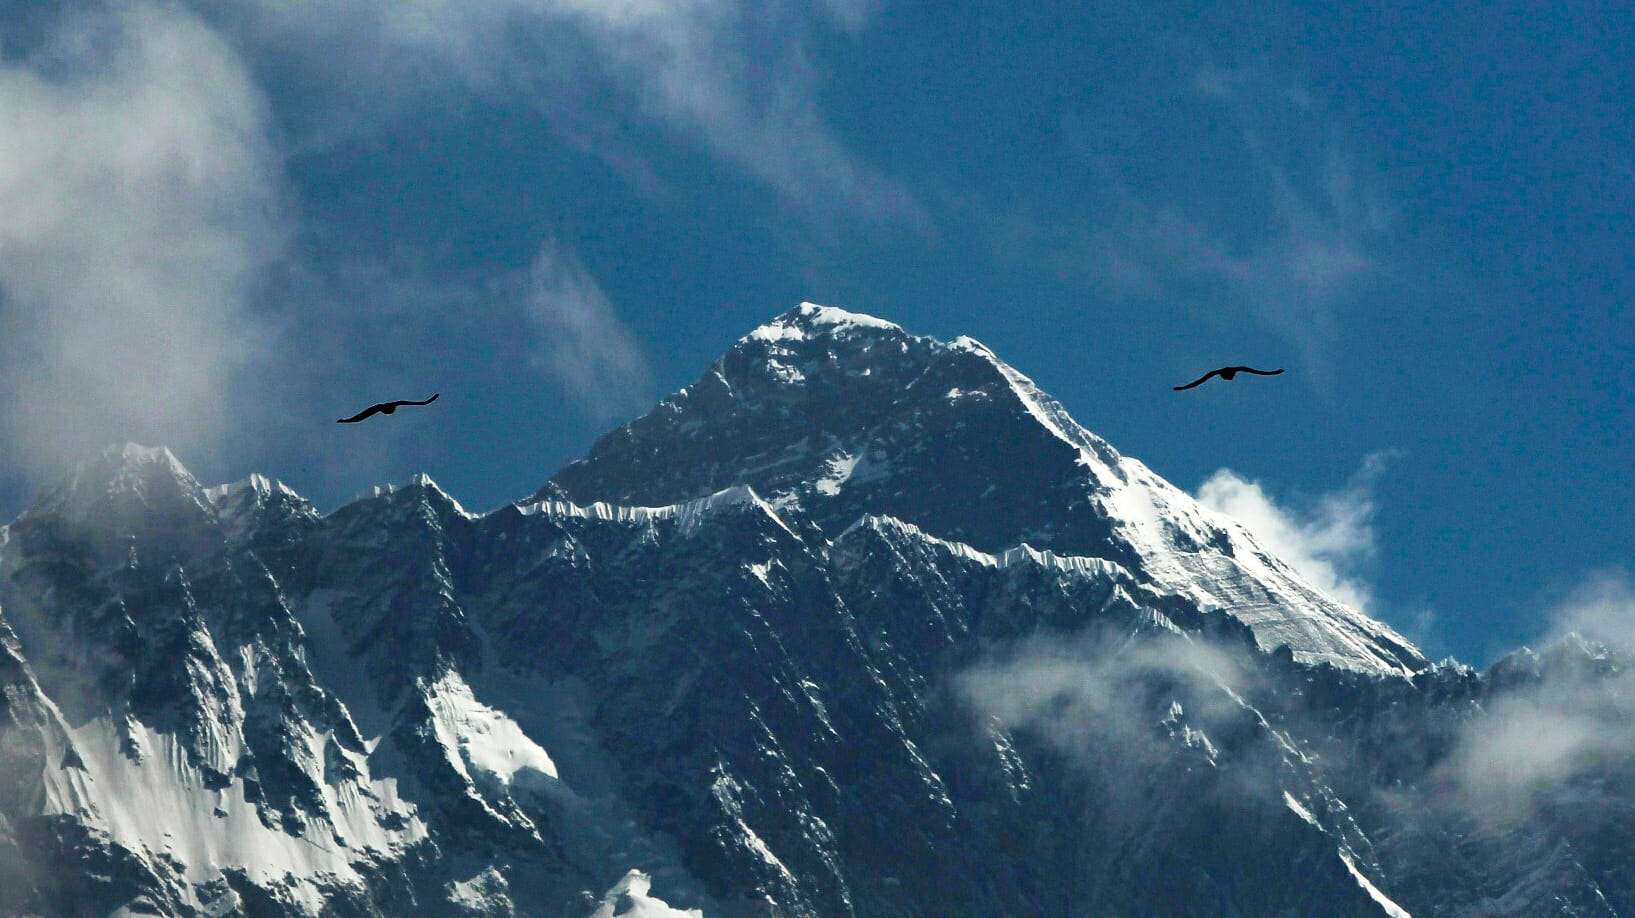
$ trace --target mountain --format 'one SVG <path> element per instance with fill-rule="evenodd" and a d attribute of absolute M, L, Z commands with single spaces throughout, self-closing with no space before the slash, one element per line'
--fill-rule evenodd
<path fill-rule="evenodd" d="M 1207 612 L 1218 612 L 1248 625 L 1263 650 L 1287 645 L 1297 659 L 1374 672 L 1411 673 L 1427 661 L 1397 633 L 1327 598 L 1267 552 L 1235 521 L 1205 509 L 1181 491 L 1078 425 L 1055 400 L 972 338 L 944 342 L 909 334 L 889 322 L 806 303 L 741 339 L 701 380 L 666 399 L 644 417 L 598 440 L 588 457 L 557 474 L 534 499 L 558 496 L 579 502 L 669 506 L 732 486 L 747 485 L 774 505 L 804 513 L 828 532 L 838 532 L 866 513 L 890 516 L 991 553 L 1024 543 L 1063 555 L 1105 558 Z"/>
<path fill-rule="evenodd" d="M 88 460 L 0 532 L 0 915 L 768 915 L 1607 915 L 1635 913 L 1635 770 L 1625 754 L 1632 669 L 1622 651 L 1579 639 L 1506 658 L 1486 673 L 1427 660 L 1402 636 L 1323 595 L 1246 533 L 1085 430 L 1027 379 L 970 338 L 939 343 L 877 319 L 805 304 L 750 333 L 693 384 L 601 441 L 527 500 L 476 516 L 423 475 L 324 513 L 268 477 L 206 488 L 169 451 L 124 445 Z M 1540 723 L 1573 728 L 1541 756 L 1528 743 Z"/>

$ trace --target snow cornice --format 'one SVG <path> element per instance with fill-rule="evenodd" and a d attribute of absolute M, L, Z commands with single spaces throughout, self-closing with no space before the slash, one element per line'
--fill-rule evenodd
<path fill-rule="evenodd" d="M 965 543 L 934 536 L 913 524 L 889 515 L 864 514 L 832 540 L 838 544 L 860 529 L 872 530 L 888 538 L 895 535 L 916 540 L 965 560 L 996 569 L 1003 569 L 1022 564 L 1031 564 L 1047 570 L 1094 576 L 1112 577 L 1134 582 L 1134 578 L 1128 570 L 1114 561 L 1090 556 L 1061 555 L 1047 549 L 1040 550 L 1024 542 L 995 553 L 983 552 Z"/>
<path fill-rule="evenodd" d="M 508 505 L 526 516 L 566 517 L 625 523 L 645 524 L 674 520 L 683 531 L 691 531 L 716 513 L 737 508 L 754 508 L 762 512 L 786 532 L 795 537 L 793 529 L 786 523 L 772 505 L 758 496 L 750 486 L 741 484 L 732 486 L 704 497 L 671 505 L 655 507 L 623 505 L 604 502 L 581 505 L 566 501 L 546 500 Z"/>

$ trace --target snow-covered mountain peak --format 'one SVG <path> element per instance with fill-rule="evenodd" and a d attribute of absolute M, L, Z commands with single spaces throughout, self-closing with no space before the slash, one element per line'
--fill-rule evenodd
<path fill-rule="evenodd" d="M 163 533 L 170 546 L 163 550 L 166 554 L 183 541 L 196 547 L 214 525 L 215 513 L 205 489 L 169 450 L 128 443 L 107 448 L 81 464 L 42 495 L 14 524 L 21 531 L 33 532 L 43 526 L 64 538 L 84 539 L 123 556 L 128 539 Z"/>
<path fill-rule="evenodd" d="M 277 494 L 286 496 L 299 497 L 297 493 L 281 482 L 257 472 L 239 481 L 227 484 L 207 487 L 204 492 L 214 504 L 235 498 L 247 492 L 263 499 Z"/>
<path fill-rule="evenodd" d="M 1048 464 L 1079 478 L 1086 472 L 1110 487 L 1125 477 L 1116 451 L 1072 419 L 1061 405 L 977 340 L 962 336 L 951 343 L 907 333 L 895 323 L 808 303 L 782 314 L 738 341 L 699 381 L 669 396 L 644 417 L 599 439 L 588 459 L 571 465 L 532 498 L 663 506 L 700 498 L 741 482 L 776 505 L 795 503 L 806 507 L 902 473 L 910 452 L 957 463 L 979 495 L 1014 457 L 1001 455 L 1021 440 L 1051 456 Z M 1022 529 L 995 533 L 987 540 L 973 532 L 933 530 L 938 534 L 973 542 L 985 550 L 1001 549 L 1038 534 Z M 915 518 L 890 508 L 847 508 L 832 522 L 843 528 L 863 512 L 882 510 L 913 522 Z M 596 472 L 617 462 L 619 474 Z M 585 478 L 602 479 L 587 493 Z M 929 456 L 952 449 L 958 456 Z"/>
<path fill-rule="evenodd" d="M 139 499 L 157 498 L 173 492 L 185 492 L 190 498 L 202 494 L 199 482 L 167 447 L 148 447 L 133 443 L 108 446 L 97 455 L 81 463 L 67 476 L 48 492 L 42 503 L 83 511 L 112 495 L 129 494 Z"/>
<path fill-rule="evenodd" d="M 206 488 L 204 492 L 215 511 L 223 533 L 231 544 L 245 544 L 254 541 L 262 532 L 278 532 L 286 523 L 309 526 L 317 521 L 320 515 L 311 502 L 281 482 L 258 473 L 254 473 L 247 478 L 234 483 Z"/>
<path fill-rule="evenodd" d="M 932 344 L 942 348 L 940 342 L 908 335 L 898 325 L 870 316 L 807 303 L 780 315 L 741 338 L 711 370 L 718 384 L 725 384 L 729 397 L 745 404 L 811 399 L 853 398 L 859 392 L 886 391 L 876 373 L 883 358 L 902 363 L 901 356 L 912 354 L 907 363 L 923 362 Z"/>
<path fill-rule="evenodd" d="M 838 534 L 865 513 L 894 517 L 935 536 L 996 556 L 1024 543 L 1057 556 L 1101 558 L 1125 567 L 1161 591 L 1247 623 L 1266 651 L 1286 643 L 1299 660 L 1403 675 L 1426 663 L 1417 650 L 1397 633 L 1331 600 L 1262 549 L 1239 523 L 1201 508 L 1191 497 L 1086 429 L 1035 383 L 971 337 L 948 342 L 910 334 L 889 323 L 808 304 L 786 313 L 735 344 L 698 382 L 670 396 L 647 415 L 599 439 L 588 457 L 562 470 L 535 496 L 589 504 L 670 506 L 745 484 L 775 506 L 799 509 L 830 534 Z"/>
<path fill-rule="evenodd" d="M 265 476 L 204 490 L 166 451 L 117 448 L 97 458 L 0 536 L 0 914 L 733 916 L 1103 914 L 1463 914 L 1502 902 L 1507 914 L 1632 914 L 1627 654 L 1575 637 L 1510 657 L 1484 676 L 1452 662 L 1429 667 L 1395 632 L 1323 597 L 1237 525 L 1095 438 L 1034 384 L 970 338 L 945 343 L 804 306 L 785 325 L 803 333 L 741 342 L 698 383 L 617 432 L 527 502 L 474 517 L 424 475 L 323 514 Z M 1537 817 L 1486 838 L 1464 809 L 1498 795 Z M 799 385 L 764 374 L 772 359 L 806 372 Z"/>
<path fill-rule="evenodd" d="M 132 442 L 128 442 L 121 444 L 111 445 L 104 449 L 102 456 L 109 459 L 116 458 L 127 465 L 147 465 L 152 464 L 168 466 L 175 470 L 185 471 L 184 467 L 167 446 L 149 447 Z"/>
<path fill-rule="evenodd" d="M 803 303 L 753 331 L 742 340 L 747 341 L 788 341 L 819 337 L 842 337 L 863 330 L 904 333 L 900 326 L 873 316 L 807 302 Z"/>
<path fill-rule="evenodd" d="M 1573 632 L 1569 632 L 1536 649 L 1525 646 L 1511 652 L 1494 663 L 1489 672 L 1493 685 L 1504 687 L 1547 680 L 1583 680 L 1630 670 L 1635 664 L 1635 658 L 1625 649 Z"/>
<path fill-rule="evenodd" d="M 421 493 L 447 503 L 460 515 L 467 518 L 476 518 L 477 515 L 466 510 L 454 496 L 450 494 L 434 481 L 429 474 L 421 472 L 413 475 L 406 484 L 397 486 L 397 490 L 419 489 Z"/>
<path fill-rule="evenodd" d="M 422 503 L 442 509 L 446 508 L 458 516 L 468 519 L 476 519 L 479 515 L 466 510 L 455 497 L 446 491 L 428 474 L 422 472 L 411 475 L 405 482 L 373 486 L 350 501 L 337 512 L 348 511 L 362 504 L 384 502 L 388 505 L 396 505 L 402 502 Z"/>

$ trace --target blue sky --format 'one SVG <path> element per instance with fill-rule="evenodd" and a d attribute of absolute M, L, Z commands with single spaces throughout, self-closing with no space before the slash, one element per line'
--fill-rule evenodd
<path fill-rule="evenodd" d="M 1586 584 L 1626 583 L 1635 531 L 1628 475 L 1635 448 L 1631 105 L 1630 20 L 1597 8 L 1178 5 L 949 4 L 606 0 L 152 2 L 0 7 L 0 515 L 11 516 L 71 459 L 115 440 L 168 444 L 207 482 L 271 473 L 330 509 L 369 486 L 425 471 L 476 510 L 526 495 L 602 433 L 693 378 L 741 334 L 804 299 L 882 316 L 921 334 L 978 337 L 1060 399 L 1081 422 L 1174 482 L 1247 519 L 1322 581 L 1441 654 L 1479 663 L 1550 630 L 1552 610 Z M 344 429 L 332 420 L 376 400 L 444 393 L 437 409 Z M 1170 387 L 1224 362 L 1288 367 L 1283 377 L 1174 393 Z"/>

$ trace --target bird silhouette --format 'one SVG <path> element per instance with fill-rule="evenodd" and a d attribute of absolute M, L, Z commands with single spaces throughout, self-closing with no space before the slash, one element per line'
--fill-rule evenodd
<path fill-rule="evenodd" d="M 1211 371 L 1198 379 L 1185 385 L 1173 387 L 1175 391 L 1190 389 L 1200 385 L 1211 378 L 1218 375 L 1224 380 L 1231 381 L 1238 372 L 1245 372 L 1257 375 L 1269 376 L 1284 373 L 1283 369 L 1268 371 L 1260 370 L 1245 366 L 1237 366 L 1233 367 L 1225 367 Z"/>
<path fill-rule="evenodd" d="M 354 423 L 359 422 L 377 413 L 392 414 L 399 407 L 407 405 L 421 406 L 428 405 L 437 399 L 440 392 L 423 401 L 400 400 L 376 404 L 349 418 L 339 419 L 337 423 Z"/>

